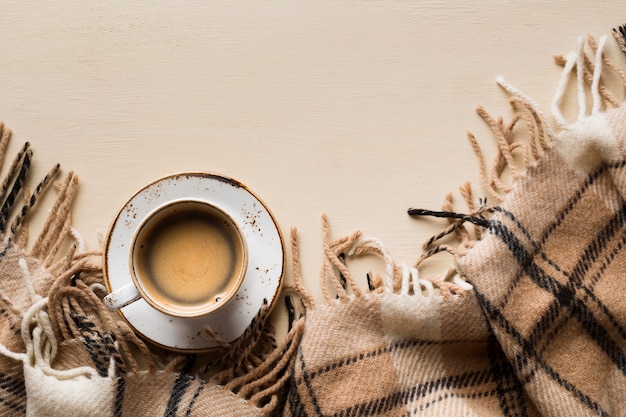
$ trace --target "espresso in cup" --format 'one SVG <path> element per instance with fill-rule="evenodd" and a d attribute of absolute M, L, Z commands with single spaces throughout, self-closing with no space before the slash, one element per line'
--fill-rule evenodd
<path fill-rule="evenodd" d="M 151 214 L 139 227 L 132 241 L 130 255 L 131 276 L 140 296 L 155 308 L 167 314 L 180 317 L 194 317 L 208 314 L 227 302 L 235 295 L 243 280 L 247 263 L 247 255 L 245 242 L 238 227 L 228 215 L 219 209 L 206 203 L 197 201 L 182 200 L 168 203 Z"/>

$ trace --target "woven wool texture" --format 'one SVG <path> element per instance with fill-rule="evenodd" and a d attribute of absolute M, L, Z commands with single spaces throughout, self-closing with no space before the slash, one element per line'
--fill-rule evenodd
<path fill-rule="evenodd" d="M 27 143 L 16 156 L 0 188 L 0 231 L 3 237 L 0 254 L 0 416 L 207 416 L 268 416 L 279 410 L 284 386 L 290 375 L 292 363 L 303 321 L 291 321 L 291 329 L 281 344 L 277 345 L 268 322 L 269 306 L 264 305 L 243 335 L 231 345 L 220 342 L 216 355 L 201 360 L 194 355 L 172 354 L 147 345 L 134 334 L 128 325 L 106 310 L 102 301 L 106 291 L 99 259 L 100 252 L 85 252 L 71 227 L 71 205 L 79 181 L 72 172 L 58 184 L 58 196 L 36 241 L 27 246 L 29 212 L 60 170 L 57 165 L 30 193 L 27 186 L 33 151 Z M 12 133 L 2 125 L 0 129 L 0 161 L 3 157 Z M 62 254 L 61 248 L 71 246 L 68 254 Z"/>
<path fill-rule="evenodd" d="M 346 302 L 336 302 L 318 309 L 307 317 L 306 330 L 295 364 L 294 377 L 284 416 L 357 416 L 380 415 L 390 416 L 423 415 L 493 416 L 513 415 L 502 410 L 503 405 L 510 410 L 526 410 L 526 415 L 538 415 L 489 328 L 475 297 L 471 294 L 437 297 L 425 302 L 427 311 L 415 307 L 415 295 L 368 295 Z"/>
<path fill-rule="evenodd" d="M 626 113 L 622 105 L 600 112 L 595 97 L 592 114 L 580 117 L 575 123 L 562 125 L 563 131 L 554 137 L 554 144 L 528 172 L 517 181 L 513 189 L 489 220 L 484 237 L 466 255 L 458 257 L 460 269 L 471 283 L 491 328 L 524 389 L 541 414 L 547 416 L 612 416 L 625 415 L 626 387 L 626 310 L 622 297 L 625 286 L 623 275 L 626 259 L 623 249 L 626 240 L 626 221 L 624 199 L 626 183 L 625 136 Z M 598 55 L 594 40 L 589 37 L 589 43 Z M 577 53 L 584 54 L 581 42 Z M 595 79 L 601 66 L 596 66 Z"/>
<path fill-rule="evenodd" d="M 455 211 L 449 196 L 440 211 L 410 209 L 409 215 L 447 218 L 447 228 L 424 243 L 424 255 L 412 266 L 396 263 L 380 241 L 358 233 L 332 240 L 327 217 L 323 216 L 324 256 L 320 283 L 324 300 L 315 300 L 305 289 L 300 272 L 296 230 L 292 231 L 293 284 L 286 287 L 290 328 L 282 343 L 276 343 L 269 320 L 270 306 L 264 306 L 241 338 L 229 345 L 219 341 L 219 355 L 205 356 L 168 353 L 142 341 L 101 303 L 106 291 L 97 252 L 86 252 L 71 225 L 71 206 L 78 182 L 73 172 L 58 180 L 56 201 L 35 241 L 28 243 L 30 211 L 60 174 L 57 165 L 31 191 L 28 180 L 33 151 L 28 143 L 17 153 L 0 188 L 0 416 L 339 416 L 626 416 L 626 308 L 623 304 L 626 232 L 626 110 L 603 82 L 602 69 L 610 69 L 626 84 L 626 74 L 602 53 L 607 37 L 598 42 L 590 37 L 579 40 L 577 51 L 556 60 L 565 67 L 551 108 L 556 124 L 549 123 L 537 103 L 500 78 L 499 83 L 508 92 L 517 111 L 509 124 L 478 108 L 496 138 L 497 153 L 492 166 L 488 167 L 477 138 L 470 134 L 488 199 L 475 200 L 469 183 L 459 188 L 469 208 L 466 215 Z M 364 255 L 381 256 L 386 266 L 383 276 L 368 276 L 367 287 L 352 276 L 345 260 Z M 569 77 L 576 74 L 580 109 L 577 120 L 568 123 L 559 108 Z M 437 279 L 420 277 L 421 262 L 447 251 L 453 255 L 454 267 Z M 4 159 L 11 132 L 2 125 L 0 129 L 0 161 Z"/>
<path fill-rule="evenodd" d="M 626 416 L 626 331 L 626 308 L 623 303 L 626 231 L 626 170 L 626 111 L 601 82 L 601 67 L 615 66 L 602 55 L 602 45 L 590 37 L 586 46 L 581 39 L 576 52 L 556 60 L 565 66 L 562 85 L 573 71 L 577 71 L 580 95 L 590 88 L 593 101 L 591 114 L 586 113 L 585 96 L 580 99 L 582 109 L 576 122 L 568 123 L 559 112 L 561 90 L 554 98 L 560 132 L 556 135 L 535 102 L 501 79 L 500 84 L 512 93 L 512 103 L 520 110 L 510 124 L 491 118 L 483 108 L 477 110 L 493 131 L 499 149 L 492 169 L 488 169 L 476 137 L 469 135 L 481 163 L 484 186 L 497 205 L 475 207 L 468 184 L 460 188 L 473 212 L 466 214 L 453 213 L 449 199 L 441 212 L 410 210 L 410 214 L 450 218 L 450 227 L 427 242 L 424 259 L 443 251 L 454 253 L 457 271 L 472 286 L 472 290 L 445 279 L 431 282 L 418 279 L 417 271 L 400 273 L 397 265 L 376 291 L 342 298 L 338 277 L 329 280 L 341 294 L 308 312 L 284 416 Z M 344 240 L 331 243 L 326 253 L 336 262 L 346 249 Z M 460 240 L 459 246 L 437 242 L 453 232 Z M 513 128 L 521 120 L 529 128 L 521 140 Z M 507 169 L 513 182 L 508 186 L 500 175 Z M 467 223 L 476 224 L 475 240 Z"/>
<path fill-rule="evenodd" d="M 550 149 L 537 166 L 521 179 L 506 201 L 490 220 L 486 235 L 473 250 L 458 260 L 461 269 L 474 286 L 474 290 L 495 335 L 526 391 L 543 415 L 625 415 L 623 405 L 626 400 L 626 309 L 622 298 L 625 287 L 623 272 L 626 265 L 623 249 L 626 237 L 624 134 L 625 112 L 620 108 L 574 125 L 559 136 L 558 142 L 572 142 L 578 145 L 565 157 L 555 149 Z M 590 131 L 606 134 L 599 145 L 588 141 Z M 584 167 L 575 163 L 582 153 L 586 154 Z M 592 156 L 598 156 L 597 163 L 587 165 Z"/>
<path fill-rule="evenodd" d="M 470 286 L 463 282 L 433 281 L 420 279 L 416 269 L 394 264 L 377 240 L 364 238 L 359 234 L 329 242 L 325 251 L 328 257 L 322 285 L 326 287 L 326 303 L 309 306 L 305 321 L 305 328 L 295 362 L 293 374 L 283 416 L 406 416 L 410 415 L 455 416 L 477 416 L 540 415 L 533 404 L 500 346 Z M 345 253 L 353 255 L 379 253 L 388 261 L 386 276 L 378 280 L 370 280 L 371 291 L 361 292 L 347 270 L 342 267 Z M 340 276 L 333 275 L 333 265 L 339 267 Z M 350 294 L 345 290 L 351 286 L 355 294 Z"/>

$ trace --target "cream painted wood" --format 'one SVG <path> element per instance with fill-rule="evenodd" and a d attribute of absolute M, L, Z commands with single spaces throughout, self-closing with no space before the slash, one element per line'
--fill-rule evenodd
<path fill-rule="evenodd" d="M 125 201 L 146 183 L 174 172 L 203 170 L 226 174 L 248 185 L 272 209 L 288 242 L 289 228 L 295 225 L 300 231 L 303 274 L 307 287 L 319 297 L 318 275 L 321 264 L 321 213 L 328 213 L 334 237 L 359 229 L 382 240 L 397 261 L 412 263 L 419 257 L 422 240 L 439 229 L 430 222 L 408 218 L 406 210 L 410 205 L 438 209 L 446 193 L 469 179 L 479 188 L 476 160 L 465 136 L 471 129 L 488 150 L 492 148 L 492 137 L 473 109 L 480 103 L 495 116 L 512 114 L 506 95 L 493 81 L 500 74 L 547 109 L 561 72 L 551 55 L 574 50 L 577 35 L 601 35 L 626 22 L 623 1 L 393 1 L 299 1 L 89 2 L 5 2 L 0 9 L 0 43 L 3 57 L 0 69 L 0 117 L 16 132 L 11 150 L 27 139 L 35 146 L 35 171 L 41 175 L 56 162 L 80 175 L 81 185 L 73 219 L 90 249 L 98 248 L 98 232 L 105 230 Z M 610 40 L 608 49 L 616 53 L 618 47 Z M 624 64 L 623 57 L 615 53 L 619 64 Z"/>

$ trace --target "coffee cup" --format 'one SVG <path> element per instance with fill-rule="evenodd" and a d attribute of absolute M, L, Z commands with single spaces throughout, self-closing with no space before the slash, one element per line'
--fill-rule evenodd
<path fill-rule="evenodd" d="M 108 310 L 115 311 L 141 299 L 164 314 L 175 317 L 188 318 L 205 316 L 220 309 L 232 300 L 244 280 L 248 258 L 246 240 L 240 229 L 230 215 L 218 207 L 204 201 L 189 199 L 180 199 L 166 202 L 150 212 L 138 226 L 131 239 L 128 263 L 132 281 L 112 292 L 103 299 Z"/>

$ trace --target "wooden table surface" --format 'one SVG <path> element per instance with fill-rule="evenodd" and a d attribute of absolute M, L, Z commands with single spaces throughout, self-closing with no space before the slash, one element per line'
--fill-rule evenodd
<path fill-rule="evenodd" d="M 290 226 L 299 228 L 304 281 L 309 289 L 319 296 L 318 278 L 322 260 L 320 216 L 327 213 L 335 238 L 358 229 L 383 241 L 397 262 L 412 263 L 418 258 L 422 241 L 442 225 L 411 219 L 405 212 L 411 205 L 438 209 L 446 193 L 470 179 L 480 191 L 477 162 L 465 134 L 472 130 L 490 153 L 493 139 L 474 109 L 480 103 L 493 115 L 512 116 L 507 94 L 493 82 L 499 74 L 532 97 L 547 110 L 561 73 L 551 56 L 575 50 L 578 35 L 602 35 L 626 21 L 623 1 L 398 1 L 266 1 L 154 2 L 142 1 L 76 2 L 64 0 L 51 2 L 6 2 L 0 9 L 0 118 L 15 131 L 12 150 L 28 139 L 34 145 L 36 177 L 59 161 L 64 171 L 75 170 L 82 181 L 73 214 L 74 224 L 92 250 L 98 248 L 98 233 L 107 229 L 116 212 L 135 191 L 156 178 L 179 171 L 211 171 L 235 177 L 259 195 L 273 211 L 288 242 Z M 624 61 L 612 39 L 607 47 L 622 65 Z M 49 195 L 39 210 L 45 210 L 51 200 Z M 286 279 L 291 279 L 289 253 Z"/>

